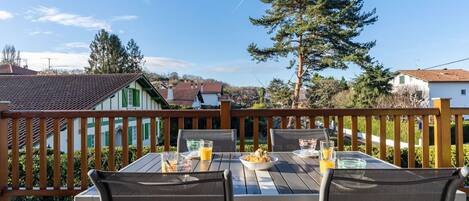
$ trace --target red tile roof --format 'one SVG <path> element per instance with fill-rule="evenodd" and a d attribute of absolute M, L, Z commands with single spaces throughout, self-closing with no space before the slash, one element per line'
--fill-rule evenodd
<path fill-rule="evenodd" d="M 1 74 L 12 75 L 35 75 L 39 72 L 33 70 L 27 69 L 19 66 L 8 64 L 1 64 L 0 67 L 0 76 Z"/>
<path fill-rule="evenodd" d="M 206 82 L 202 83 L 184 82 L 179 82 L 174 88 L 184 89 L 197 88 L 201 89 L 201 93 L 204 94 L 216 94 L 220 93 L 221 95 L 223 88 L 223 84 L 218 82 Z"/>
<path fill-rule="evenodd" d="M 461 69 L 448 69 L 446 70 L 402 70 L 398 71 L 398 72 L 429 82 L 469 82 L 469 71 L 468 71 Z"/>
<path fill-rule="evenodd" d="M 203 100 L 200 93 L 200 89 L 196 88 L 174 88 L 173 91 L 173 99 L 169 100 L 167 96 L 168 92 L 168 89 L 160 89 L 158 90 L 161 95 L 167 100 L 169 104 L 174 105 L 179 105 L 184 106 L 191 107 L 196 97 L 199 96 L 199 101 L 203 102 Z"/>

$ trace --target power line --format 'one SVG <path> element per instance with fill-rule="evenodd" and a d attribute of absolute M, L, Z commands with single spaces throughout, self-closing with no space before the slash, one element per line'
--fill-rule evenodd
<path fill-rule="evenodd" d="M 426 70 L 439 67 L 448 65 L 464 61 L 469 60 L 469 57 L 468 57 L 466 58 L 465 58 L 449 62 L 433 66 L 425 68 L 422 69 L 425 70 Z"/>

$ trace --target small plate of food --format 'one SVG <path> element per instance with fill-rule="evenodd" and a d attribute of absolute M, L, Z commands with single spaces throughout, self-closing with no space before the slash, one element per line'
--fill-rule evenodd
<path fill-rule="evenodd" d="M 267 152 L 261 149 L 257 149 L 254 153 L 247 155 L 242 156 L 239 158 L 243 165 L 247 167 L 248 169 L 253 170 L 265 170 L 269 169 L 278 161 L 278 157 L 269 156 Z"/>

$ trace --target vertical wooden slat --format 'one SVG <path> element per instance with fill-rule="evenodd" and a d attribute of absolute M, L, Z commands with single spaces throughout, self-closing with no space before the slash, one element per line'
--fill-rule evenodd
<path fill-rule="evenodd" d="M 137 117 L 136 123 L 137 131 L 137 154 L 136 152 L 137 159 L 143 156 L 143 145 L 142 128 L 142 117 Z"/>
<path fill-rule="evenodd" d="M 157 137 L 156 134 L 156 120 L 153 116 L 150 120 L 150 150 L 151 152 L 155 152 L 157 151 L 156 146 Z"/>
<path fill-rule="evenodd" d="M 10 200 L 10 199 L 7 194 L 2 191 L 7 191 L 9 176 L 8 166 L 9 166 L 7 162 L 9 157 L 8 150 L 8 119 L 6 118 L 2 118 L 1 112 L 7 111 L 9 106 L 10 102 L 7 102 L 3 101 L 1 102 L 0 103 L 0 162 L 0 190 L 0 201 L 6 201 Z"/>
<path fill-rule="evenodd" d="M 429 118 L 427 115 L 423 115 L 422 118 L 422 167 L 424 168 L 428 168 L 429 166 Z"/>
<path fill-rule="evenodd" d="M 81 157 L 80 167 L 81 177 L 81 189 L 83 190 L 87 189 L 88 185 L 88 178 L 87 174 L 88 170 L 88 155 L 87 145 L 88 147 L 87 140 L 88 135 L 87 132 L 87 118 L 83 116 L 80 120 L 80 128 L 81 134 L 80 132 L 81 138 L 81 153 L 80 151 Z"/>
<path fill-rule="evenodd" d="M 296 116 L 295 119 L 295 128 L 297 129 L 301 129 L 301 116 Z"/>
<path fill-rule="evenodd" d="M 352 149 L 353 151 L 357 151 L 358 149 L 358 137 L 357 133 L 358 129 L 357 120 L 357 116 L 353 116 L 351 117 L 352 121 Z"/>
<path fill-rule="evenodd" d="M 74 127 L 73 123 L 74 123 L 72 118 L 68 118 L 67 121 L 67 179 L 67 189 L 73 189 L 74 187 L 74 131 Z"/>
<path fill-rule="evenodd" d="M 400 129 L 401 116 L 397 115 L 394 115 L 394 136 L 393 141 L 394 139 L 394 164 L 397 166 L 401 166 L 401 158 L 400 141 L 400 133 L 401 133 Z"/>
<path fill-rule="evenodd" d="M 379 115 L 380 121 L 380 129 L 379 127 L 380 133 L 379 131 L 380 141 L 379 146 L 380 158 L 381 160 L 385 160 L 386 156 L 386 117 L 385 115 L 381 115 L 380 117 Z"/>
<path fill-rule="evenodd" d="M 192 120 L 192 129 L 198 129 L 198 127 L 199 119 L 197 117 L 193 117 Z"/>
<path fill-rule="evenodd" d="M 271 135 L 271 131 L 270 130 L 273 126 L 273 118 L 271 117 L 267 117 L 267 137 L 268 151 L 272 151 Z"/>
<path fill-rule="evenodd" d="M 458 167 L 460 167 L 464 166 L 464 156 L 463 130 L 463 116 L 461 115 L 455 115 L 456 125 L 456 133 L 455 137 L 456 147 L 456 166 Z"/>
<path fill-rule="evenodd" d="M 414 168 L 415 166 L 415 117 L 412 115 L 408 115 L 408 167 L 410 168 Z"/>
<path fill-rule="evenodd" d="M 239 122 L 240 121 L 239 125 L 240 139 L 240 152 L 244 152 L 245 150 L 245 117 L 240 117 L 239 120 L 240 118 Z"/>
<path fill-rule="evenodd" d="M 433 100 L 433 106 L 440 110 L 439 115 L 436 115 L 436 119 L 434 129 L 434 136 L 435 158 L 435 168 L 451 167 L 451 119 L 450 98 L 437 98 Z"/>
<path fill-rule="evenodd" d="M 39 159 L 40 157 L 39 163 L 40 167 L 39 180 L 39 186 L 41 190 L 42 190 L 46 189 L 47 185 L 47 162 L 46 153 L 47 149 L 46 144 L 47 137 L 46 130 L 46 121 L 44 118 L 40 118 L 39 123 Z"/>
<path fill-rule="evenodd" d="M 94 131 L 95 137 L 95 169 L 100 170 L 101 168 L 101 159 L 102 161 L 101 154 L 101 119 L 102 118 L 98 117 L 96 118 L 95 119 L 95 133 Z"/>
<path fill-rule="evenodd" d="M 109 171 L 113 171 L 117 170 L 115 168 L 115 118 L 113 117 L 109 117 L 109 122 L 108 126 L 109 134 L 108 138 L 109 146 L 108 163 L 108 167 Z"/>
<path fill-rule="evenodd" d="M 337 144 L 339 152 L 344 150 L 344 131 L 343 133 L 344 127 L 343 116 L 338 116 L 338 129 L 337 140 L 338 144 Z"/>
<path fill-rule="evenodd" d="M 26 121 L 25 126 L 26 131 L 25 140 L 26 159 L 25 176 L 25 186 L 27 190 L 28 190 L 32 189 L 33 183 L 33 146 L 32 119 L 27 117 Z"/>
<path fill-rule="evenodd" d="M 315 118 L 317 117 L 313 116 L 309 116 L 309 128 L 311 129 L 316 128 L 315 122 Z"/>
<path fill-rule="evenodd" d="M 163 136 L 164 134 L 164 151 L 169 151 L 170 147 L 170 119 L 169 117 L 165 117 L 163 120 L 164 124 L 163 122 L 164 131 Z"/>
<path fill-rule="evenodd" d="M 207 117 L 206 122 L 206 129 L 212 129 L 212 118 L 211 117 Z"/>
<path fill-rule="evenodd" d="M 323 116 L 323 124 L 324 128 L 329 128 L 330 126 L 330 121 L 329 116 Z"/>
<path fill-rule="evenodd" d="M 257 117 L 253 117 L 253 139 L 254 149 L 253 151 L 257 150 L 259 146 L 259 117 L 255 116 Z"/>
<path fill-rule="evenodd" d="M 185 122 L 184 121 L 184 117 L 179 117 L 178 120 L 178 129 L 184 129 Z"/>
<path fill-rule="evenodd" d="M 366 154 L 371 155 L 372 155 L 372 116 L 366 116 L 365 119 L 365 130 L 366 134 L 365 150 Z"/>
<path fill-rule="evenodd" d="M 122 129 L 123 129 L 121 137 L 122 137 L 122 154 L 123 166 L 125 166 L 129 164 L 129 154 L 128 141 L 129 143 L 128 134 L 128 117 L 123 117 L 123 125 Z"/>
<path fill-rule="evenodd" d="M 281 119 L 281 127 L 282 129 L 286 129 L 287 128 L 288 120 L 286 116 L 282 116 Z"/>
<path fill-rule="evenodd" d="M 53 186 L 56 190 L 60 188 L 61 184 L 61 160 L 60 141 L 60 136 L 59 119 L 54 119 L 53 122 L 53 130 L 54 134 L 53 139 L 54 158 L 53 167 Z"/>
<path fill-rule="evenodd" d="M 11 171 L 12 177 L 12 181 L 11 179 L 12 185 L 12 189 L 17 190 L 19 187 L 19 154 L 18 135 L 18 119 L 14 118 L 16 119 L 12 119 L 12 150 L 11 148 L 12 156 L 12 173 Z"/>

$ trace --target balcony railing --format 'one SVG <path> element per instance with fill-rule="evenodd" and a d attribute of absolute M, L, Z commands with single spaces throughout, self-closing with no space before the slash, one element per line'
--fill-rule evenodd
<path fill-rule="evenodd" d="M 122 119 L 122 130 L 127 131 L 129 124 L 129 118 L 135 118 L 136 126 L 136 158 L 143 156 L 144 151 L 142 124 L 142 119 L 150 119 L 150 152 L 156 152 L 158 144 L 157 134 L 158 122 L 162 121 L 162 145 L 164 150 L 170 150 L 171 132 L 171 128 L 181 129 L 185 127 L 185 119 L 190 119 L 192 129 L 219 129 L 237 128 L 239 133 L 239 151 L 245 151 L 247 143 L 246 136 L 247 128 L 252 129 L 252 145 L 254 149 L 258 148 L 260 136 L 265 136 L 270 151 L 270 140 L 269 129 L 274 127 L 287 128 L 289 121 L 294 122 L 293 128 L 314 128 L 316 118 L 320 118 L 324 127 L 329 127 L 330 119 L 336 119 L 337 125 L 337 145 L 339 150 L 344 150 L 344 117 L 351 119 L 351 150 L 359 150 L 358 127 L 358 118 L 365 118 L 366 139 L 363 143 L 367 154 L 372 154 L 372 118 L 379 119 L 379 158 L 386 159 L 386 125 L 389 119 L 393 119 L 394 129 L 393 139 L 394 143 L 394 164 L 400 167 L 401 163 L 401 118 L 407 118 L 408 154 L 408 167 L 415 167 L 415 128 L 416 118 L 422 119 L 421 135 L 422 143 L 422 167 L 430 167 L 430 148 L 435 148 L 435 163 L 432 167 L 451 167 L 451 123 L 454 118 L 456 126 L 456 166 L 464 166 L 463 137 L 463 114 L 469 114 L 469 108 L 450 108 L 449 99 L 436 99 L 433 108 L 379 109 L 231 109 L 230 101 L 222 101 L 220 109 L 206 110 L 168 110 L 146 111 L 8 111 L 8 103 L 0 103 L 0 187 L 3 187 L 0 196 L 1 201 L 5 200 L 11 196 L 63 196 L 74 195 L 89 187 L 88 179 L 86 174 L 89 168 L 88 160 L 94 156 L 95 169 L 101 169 L 102 142 L 101 135 L 94 135 L 94 155 L 90 157 L 87 142 L 88 121 L 91 117 L 94 121 L 94 133 L 101 133 L 102 125 L 102 119 L 107 119 L 109 131 L 108 158 L 107 170 L 116 170 L 115 119 Z M 75 169 L 74 164 L 74 138 L 74 122 L 79 118 L 80 134 L 80 177 L 78 181 L 74 180 Z M 53 135 L 52 181 L 48 181 L 47 160 L 47 146 L 46 142 L 48 135 Z M 64 128 L 66 131 L 67 142 L 66 167 L 61 167 L 60 133 Z M 20 148 L 25 152 L 24 182 L 20 182 Z M 120 139 L 122 143 L 122 153 L 129 153 L 128 135 L 122 134 Z M 429 130 L 430 124 L 430 118 L 434 119 L 434 146 L 430 147 Z M 33 174 L 34 158 L 39 158 L 39 176 Z M 128 154 L 122 154 L 122 166 L 129 164 L 130 160 Z M 66 175 L 66 185 L 62 187 L 61 175 L 64 171 Z M 37 131 L 39 140 L 36 144 L 33 139 L 33 134 Z M 11 146 L 8 145 L 8 133 L 11 133 Z M 24 129 L 18 129 L 20 122 L 24 122 Z M 267 126 L 260 133 L 260 123 Z M 19 140 L 24 140 L 24 147 L 19 146 Z M 20 133 L 24 132 L 24 139 L 19 139 Z M 252 126 L 248 127 L 246 123 L 247 118 Z M 6 161 L 11 161 L 11 170 L 9 165 Z M 34 151 L 33 147 L 38 148 L 38 152 Z M 51 127 L 52 133 L 48 132 Z"/>

